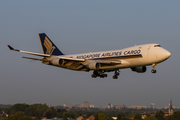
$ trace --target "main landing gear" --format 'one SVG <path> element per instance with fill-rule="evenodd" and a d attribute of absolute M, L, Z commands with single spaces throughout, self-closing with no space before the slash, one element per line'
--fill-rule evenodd
<path fill-rule="evenodd" d="M 113 79 L 117 79 L 120 74 L 120 71 L 118 70 L 116 70 L 114 74 Z"/>
<path fill-rule="evenodd" d="M 151 71 L 152 73 L 156 73 L 157 72 L 155 68 L 156 65 L 157 67 L 157 64 L 151 64 L 153 65 L 153 69 Z"/>
<path fill-rule="evenodd" d="M 92 75 L 90 76 L 93 78 L 99 77 L 102 78 L 107 77 L 107 74 L 105 74 L 102 72 L 94 71 Z"/>
<path fill-rule="evenodd" d="M 96 70 L 92 72 L 94 73 L 90 76 L 93 78 L 99 77 L 102 78 L 109 76 L 106 74 L 103 73 L 105 72 L 109 72 L 111 71 L 107 71 L 101 70 L 103 71 L 99 70 L 101 71 Z M 120 71 L 119 70 L 115 70 L 115 72 L 113 78 L 114 79 L 118 79 L 119 74 L 120 76 Z"/>

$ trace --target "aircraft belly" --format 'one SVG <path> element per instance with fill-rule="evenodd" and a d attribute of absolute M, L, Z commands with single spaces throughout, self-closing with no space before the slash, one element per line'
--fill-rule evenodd
<path fill-rule="evenodd" d="M 119 69 L 126 68 L 130 67 L 130 64 L 127 62 L 125 62 L 121 64 L 111 65 L 103 65 L 99 68 L 102 69 Z"/>
<path fill-rule="evenodd" d="M 104 67 L 99 68 L 101 69 L 117 69 L 128 68 L 125 66 L 108 66 Z"/>

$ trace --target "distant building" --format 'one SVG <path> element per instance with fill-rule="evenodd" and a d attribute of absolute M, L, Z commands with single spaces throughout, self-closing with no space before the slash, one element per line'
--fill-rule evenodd
<path fill-rule="evenodd" d="M 69 120 L 74 120 L 76 119 L 70 118 L 66 118 Z M 63 118 L 60 120 L 65 120 Z M 58 120 L 56 119 L 51 119 L 54 120 Z"/>
<path fill-rule="evenodd" d="M 145 119 L 147 117 L 146 113 L 140 113 L 142 119 Z M 134 120 L 134 115 L 131 119 L 130 117 L 130 120 Z"/>
<path fill-rule="evenodd" d="M 165 109 L 169 109 L 168 112 L 164 112 L 164 117 L 166 117 L 170 115 L 173 115 L 173 110 L 175 107 L 176 106 L 172 106 L 172 100 L 171 100 L 169 105 L 165 106 Z"/>
<path fill-rule="evenodd" d="M 148 116 L 145 114 L 141 114 L 141 118 L 144 119 Z"/>
<path fill-rule="evenodd" d="M 108 120 L 115 120 L 111 117 L 109 118 L 106 119 Z"/>
<path fill-rule="evenodd" d="M 40 120 L 51 120 L 53 119 L 48 119 L 45 117 Z"/>
<path fill-rule="evenodd" d="M 110 102 L 108 105 L 108 109 L 112 109 L 113 107 L 113 106 Z"/>
<path fill-rule="evenodd" d="M 170 108 L 170 105 L 172 107 L 172 109 L 175 109 L 175 106 L 172 105 L 172 100 L 169 105 L 167 105 L 164 107 L 164 109 L 169 109 Z M 172 105 L 172 106 L 171 105 Z"/>
<path fill-rule="evenodd" d="M 169 115 L 173 115 L 173 111 L 172 100 L 170 101 L 169 110 Z"/>
<path fill-rule="evenodd" d="M 85 118 L 81 116 L 80 116 L 75 120 L 95 120 L 95 118 L 92 114 L 89 118 Z"/>
<path fill-rule="evenodd" d="M 83 107 L 88 108 L 89 108 L 89 103 L 86 101 L 85 100 Z"/>
<path fill-rule="evenodd" d="M 94 108 L 94 105 L 90 105 L 90 108 Z"/>
<path fill-rule="evenodd" d="M 64 104 L 63 106 L 66 107 L 68 105 Z"/>
<path fill-rule="evenodd" d="M 132 106 L 129 108 L 136 109 L 147 109 L 147 107 L 145 106 Z"/>
<path fill-rule="evenodd" d="M 84 107 L 81 105 L 75 104 L 77 105 L 72 106 L 78 108 Z"/>
<path fill-rule="evenodd" d="M 114 105 L 114 108 L 117 109 L 121 109 L 126 107 L 126 105 Z"/>
<path fill-rule="evenodd" d="M 117 120 L 117 117 L 112 117 L 113 120 Z"/>
<path fill-rule="evenodd" d="M 90 117 L 85 120 L 95 120 L 95 118 L 92 114 Z"/>
<path fill-rule="evenodd" d="M 83 118 L 84 117 L 80 116 L 75 120 L 82 120 Z"/>
<path fill-rule="evenodd" d="M 155 105 L 156 104 L 152 103 L 151 104 L 150 108 L 153 109 L 154 109 Z"/>

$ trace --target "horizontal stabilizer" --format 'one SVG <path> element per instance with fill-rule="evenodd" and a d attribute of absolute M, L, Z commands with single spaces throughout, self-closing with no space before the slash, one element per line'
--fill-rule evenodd
<path fill-rule="evenodd" d="M 47 60 L 43 58 L 44 59 L 37 58 L 27 57 L 21 56 L 21 58 L 29 59 L 34 60 L 39 60 L 40 61 L 47 62 Z"/>
<path fill-rule="evenodd" d="M 37 58 L 27 57 L 21 56 L 21 58 L 29 59 L 33 60 L 37 60 L 41 61 L 41 59 Z"/>

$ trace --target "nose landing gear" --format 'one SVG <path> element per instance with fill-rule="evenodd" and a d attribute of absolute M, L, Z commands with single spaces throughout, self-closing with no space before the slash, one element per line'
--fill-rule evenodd
<path fill-rule="evenodd" d="M 155 68 L 156 65 L 157 67 L 157 64 L 151 64 L 153 65 L 153 69 L 151 71 L 152 73 L 156 73 L 157 72 Z"/>
<path fill-rule="evenodd" d="M 111 72 L 109 71 L 102 71 L 94 70 L 92 75 L 90 76 L 93 78 L 99 77 L 102 78 L 109 76 L 106 74 L 103 73 L 105 72 Z M 119 74 L 120 76 L 120 71 L 119 70 L 115 70 L 115 72 L 113 78 L 114 79 L 118 79 Z M 113 71 L 114 71 L 114 70 L 113 69 Z"/>

